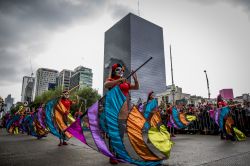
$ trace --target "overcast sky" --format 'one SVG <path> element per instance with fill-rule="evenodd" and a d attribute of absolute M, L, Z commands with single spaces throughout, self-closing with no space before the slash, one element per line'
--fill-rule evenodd
<path fill-rule="evenodd" d="M 103 75 L 104 37 L 105 31 L 130 12 L 138 15 L 137 0 L 32 0 L 0 0 L 0 96 L 5 98 L 9 93 L 15 98 L 15 102 L 19 101 L 21 97 L 22 77 L 26 75 L 29 76 L 39 68 L 44 67 L 58 70 L 67 69 L 73 70 L 77 66 L 82 65 L 93 69 L 93 87 L 102 93 Z M 250 0 L 140 0 L 140 16 L 162 27 L 164 35 L 165 56 L 167 79 L 167 85 L 171 84 L 171 79 L 169 57 L 169 45 L 172 44 L 172 50 L 175 84 L 183 88 L 183 92 L 207 97 L 206 77 L 203 71 L 206 69 L 208 74 L 211 92 L 211 97 L 216 97 L 220 89 L 227 88 L 233 88 L 235 96 L 250 92 Z"/>

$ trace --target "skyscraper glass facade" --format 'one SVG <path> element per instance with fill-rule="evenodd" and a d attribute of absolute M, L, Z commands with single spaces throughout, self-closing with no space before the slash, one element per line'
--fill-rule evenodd
<path fill-rule="evenodd" d="M 122 19 L 107 31 L 105 33 L 104 60 L 104 81 L 108 77 L 113 63 L 121 63 L 126 66 L 125 78 L 132 70 L 134 70 L 147 60 L 148 58 L 153 57 L 153 59 L 147 64 L 137 72 L 138 79 L 140 84 L 140 89 L 135 91 L 131 91 L 131 98 L 134 103 L 141 97 L 145 102 L 148 92 L 152 90 L 156 93 L 162 92 L 166 90 L 166 81 L 165 64 L 164 53 L 163 36 L 163 32 L 162 28 L 150 22 L 135 15 L 130 13 Z M 104 94 L 106 91 L 104 88 Z"/>
<path fill-rule="evenodd" d="M 74 74 L 71 76 L 70 81 L 70 89 L 78 85 L 80 85 L 80 88 L 87 87 L 85 86 L 90 87 L 92 88 L 93 76 L 92 70 L 88 68 L 82 66 L 78 66 L 74 71 Z"/>

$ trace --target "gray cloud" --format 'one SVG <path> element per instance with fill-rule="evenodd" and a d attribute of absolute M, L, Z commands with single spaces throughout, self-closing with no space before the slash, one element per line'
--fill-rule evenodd
<path fill-rule="evenodd" d="M 26 63 L 25 62 L 24 58 L 19 58 L 23 55 L 20 55 L 20 57 L 16 56 L 18 55 L 17 53 L 10 50 L 1 50 L 0 53 L 1 57 L 0 66 L 0 74 L 1 78 L 0 85 L 7 85 L 11 83 L 16 83 L 14 82 L 20 81 L 19 76 L 20 73 L 25 73 L 29 71 L 31 70 L 27 67 L 29 66 L 24 66 L 22 65 Z"/>
<path fill-rule="evenodd" d="M 110 4 L 108 8 L 111 13 L 112 17 L 117 20 L 118 19 L 120 19 L 129 13 L 134 13 L 135 15 L 136 11 L 132 10 L 130 7 L 115 3 L 111 4 Z"/>
<path fill-rule="evenodd" d="M 250 17 L 250 0 L 189 0 L 190 2 L 194 2 L 207 5 L 210 5 L 218 3 L 228 3 L 236 7 L 241 7 Z"/>
<path fill-rule="evenodd" d="M 234 5 L 242 7 L 246 12 L 247 10 L 249 17 L 250 15 L 250 1 L 248 0 L 230 0 L 230 2 Z"/>
<path fill-rule="evenodd" d="M 85 22 L 91 21 L 95 18 L 102 15 L 107 9 L 113 16 L 122 14 L 127 11 L 126 7 L 117 4 L 113 4 L 108 0 L 41 0 L 0 0 L 0 74 L 0 85 L 16 82 L 20 81 L 22 76 L 26 74 L 30 74 L 29 55 L 34 59 L 38 53 L 40 53 L 46 48 L 47 42 L 54 33 L 68 28 L 70 25 Z"/>

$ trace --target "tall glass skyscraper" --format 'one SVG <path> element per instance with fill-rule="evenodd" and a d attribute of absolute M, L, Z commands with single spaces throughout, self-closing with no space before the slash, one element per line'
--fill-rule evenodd
<path fill-rule="evenodd" d="M 104 60 L 104 82 L 109 75 L 111 68 L 112 64 L 117 63 L 121 63 L 126 66 L 125 78 L 132 70 L 134 70 L 150 57 L 154 58 L 147 64 L 137 72 L 138 79 L 140 84 L 140 89 L 135 91 L 131 91 L 131 96 L 132 102 L 136 102 L 140 97 L 145 101 L 147 97 L 148 92 L 152 90 L 156 93 L 162 92 L 166 90 L 166 81 L 165 64 L 164 53 L 163 36 L 163 32 L 162 28 L 144 19 L 133 14 L 129 13 L 128 15 L 123 18 L 108 30 L 105 33 Z M 104 94 L 106 91 L 104 88 Z"/>

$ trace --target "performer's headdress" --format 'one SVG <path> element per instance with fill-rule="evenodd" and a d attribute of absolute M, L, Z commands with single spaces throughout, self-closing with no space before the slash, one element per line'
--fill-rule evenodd
<path fill-rule="evenodd" d="M 65 90 L 61 93 L 65 94 L 69 92 L 68 90 Z"/>

